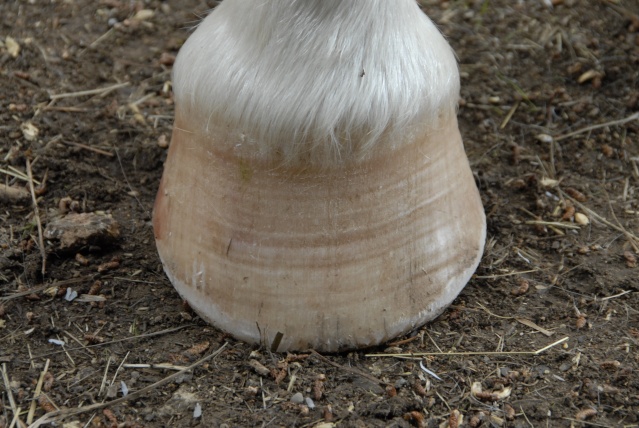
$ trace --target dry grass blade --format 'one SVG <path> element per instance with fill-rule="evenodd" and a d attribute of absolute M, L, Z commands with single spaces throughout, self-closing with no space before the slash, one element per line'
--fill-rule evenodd
<path fill-rule="evenodd" d="M 180 371 L 173 374 L 137 391 L 128 394 L 128 395 L 108 402 L 98 403 L 78 408 L 65 409 L 47 413 L 33 423 L 29 428 L 36 428 L 46 424 L 53 424 L 62 420 L 67 417 L 85 413 L 101 409 L 108 407 L 112 407 L 125 402 L 139 398 L 180 376 L 187 371 L 194 369 L 206 362 L 219 355 L 227 346 L 227 342 L 214 352 Z"/>
<path fill-rule="evenodd" d="M 549 337 L 554 334 L 554 332 L 547 330 L 530 320 L 523 318 L 512 317 L 504 316 L 497 315 L 490 311 L 482 305 L 478 304 L 480 308 L 491 316 L 502 319 L 510 319 L 515 320 L 520 323 L 536 330 Z"/>
<path fill-rule="evenodd" d="M 21 427 L 21 428 L 25 428 L 28 426 L 18 417 L 21 413 L 22 409 L 21 407 L 18 407 L 14 413 L 14 417 L 9 427 L 12 428 L 17 425 Z"/>
<path fill-rule="evenodd" d="M 499 356 L 526 355 L 531 356 L 536 356 L 558 345 L 567 341 L 570 337 L 565 337 L 535 351 L 480 351 L 458 352 L 435 352 L 401 353 L 391 354 L 387 353 L 365 354 L 366 357 L 399 357 L 403 358 L 431 356 L 482 356 L 486 355 Z"/>
<path fill-rule="evenodd" d="M 501 274 L 485 275 L 474 275 L 473 278 L 480 279 L 494 279 L 502 277 L 517 276 L 519 275 L 537 272 L 541 269 L 532 269 L 530 270 L 522 271 L 518 271 Z"/>
<path fill-rule="evenodd" d="M 31 403 L 27 417 L 27 424 L 31 425 L 35 414 L 37 402 L 41 392 L 44 379 L 49 367 L 50 361 L 51 360 L 47 359 L 45 366 L 41 373 L 35 390 L 33 399 Z"/>
<path fill-rule="evenodd" d="M 180 366 L 167 363 L 153 364 L 149 364 L 140 363 L 136 364 L 125 364 L 121 367 L 128 368 L 144 368 L 148 369 L 167 370 L 180 371 L 185 369 L 185 366 Z"/>
<path fill-rule="evenodd" d="M 84 55 L 87 50 L 95 48 L 96 46 L 113 34 L 115 29 L 111 28 L 95 40 L 86 48 L 81 51 L 78 56 L 80 57 Z"/>
<path fill-rule="evenodd" d="M 545 335 L 549 337 L 553 335 L 555 333 L 541 327 L 535 323 L 527 319 L 523 318 L 515 318 L 518 322 L 536 330 Z"/>
<path fill-rule="evenodd" d="M 620 293 L 610 296 L 605 297 L 600 299 L 602 301 L 604 301 L 614 299 L 633 292 L 631 291 L 633 290 L 627 290 Z"/>
<path fill-rule="evenodd" d="M 106 364 L 100 388 L 98 394 L 98 396 L 102 396 L 104 390 L 105 390 L 108 379 L 107 380 L 108 375 L 108 371 L 112 360 L 110 356 L 109 356 L 107 360 L 107 364 Z"/>
<path fill-rule="evenodd" d="M 0 172 L 23 181 L 28 182 L 29 180 L 28 176 L 21 171 L 13 167 L 9 166 L 7 170 L 0 168 Z M 35 184 L 41 184 L 37 180 L 33 180 Z"/>
<path fill-rule="evenodd" d="M 500 125 L 499 129 L 504 129 L 518 108 L 520 104 L 520 102 L 516 102 L 512 107 Z"/>
<path fill-rule="evenodd" d="M 46 273 L 46 258 L 47 258 L 45 246 L 44 247 L 43 233 L 41 220 L 35 191 L 33 178 L 32 174 L 31 163 L 29 159 L 27 159 L 26 164 L 28 179 L 29 187 L 31 194 L 36 222 L 38 231 L 38 239 L 39 247 L 42 259 L 42 266 L 41 271 L 43 278 Z"/>
<path fill-rule="evenodd" d="M 622 125 L 631 121 L 639 119 L 639 112 L 637 112 L 623 119 L 612 121 L 607 122 L 600 124 L 589 126 L 583 128 L 554 138 L 554 141 L 560 141 L 571 137 L 577 135 L 599 129 L 611 126 L 615 126 Z"/>
<path fill-rule="evenodd" d="M 11 389 L 7 371 L 6 363 L 2 363 L 2 377 L 5 389 L 9 402 L 11 409 L 15 414 L 19 414 L 19 412 Z"/>
<path fill-rule="evenodd" d="M 575 230 L 579 230 L 580 228 L 579 226 L 569 223 L 554 222 L 542 221 L 526 221 L 525 224 L 532 225 L 542 225 L 555 227 Z"/>
<path fill-rule="evenodd" d="M 115 155 L 111 152 L 110 152 L 93 147 L 89 146 L 85 144 L 66 141 L 59 141 L 62 143 L 71 146 L 76 147 L 109 157 L 113 157 Z"/>
<path fill-rule="evenodd" d="M 123 83 L 117 84 L 102 88 L 98 88 L 94 89 L 75 92 L 58 94 L 51 94 L 50 97 L 51 100 L 55 100 L 63 98 L 69 98 L 85 96 L 90 95 L 99 95 L 107 93 L 130 85 L 128 81 Z"/>

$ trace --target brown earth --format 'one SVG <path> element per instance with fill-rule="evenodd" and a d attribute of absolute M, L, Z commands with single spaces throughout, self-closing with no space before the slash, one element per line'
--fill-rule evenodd
<path fill-rule="evenodd" d="M 328 426 L 449 426 L 498 427 L 639 426 L 639 239 L 639 2 L 628 0 L 557 0 L 553 9 L 543 1 L 424 1 L 425 10 L 439 23 L 460 57 L 463 87 L 459 123 L 487 212 L 489 235 L 485 256 L 474 278 L 450 308 L 434 322 L 396 342 L 372 350 L 335 355 L 270 353 L 236 341 L 207 325 L 185 308 L 163 273 L 153 242 L 151 210 L 170 136 L 173 110 L 169 83 L 172 60 L 198 18 L 216 2 L 195 1 L 54 0 L 45 2 L 5 0 L 0 5 L 0 162 L 3 183 L 19 190 L 0 189 L 0 362 L 2 366 L 0 427 L 25 426 L 41 417 L 68 427 L 95 426 Z M 41 248 L 37 220 L 51 230 L 62 212 L 110 214 L 119 226 L 119 237 L 108 223 L 101 239 L 73 236 L 65 243 L 48 234 Z M 424 359 L 399 359 L 390 353 L 436 353 Z M 28 169 L 32 170 L 37 213 L 30 200 Z M 436 379 L 420 369 L 420 361 L 442 379 Z M 315 407 L 290 401 L 310 397 Z M 80 297 L 70 302 L 64 296 L 75 291 Z M 46 272 L 42 274 L 42 252 L 46 253 Z M 101 216 L 91 220 L 106 223 L 109 217 Z M 123 384 L 130 393 L 121 401 Z M 212 359 L 199 361 L 223 347 Z M 196 362 L 194 370 L 177 371 Z M 194 417 L 197 402 L 203 414 Z"/>

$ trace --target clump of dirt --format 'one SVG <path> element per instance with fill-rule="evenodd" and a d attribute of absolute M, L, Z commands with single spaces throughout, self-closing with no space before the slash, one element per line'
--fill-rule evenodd
<path fill-rule="evenodd" d="M 451 308 L 429 325 L 379 349 L 328 356 L 315 353 L 275 354 L 239 342 L 205 324 L 185 307 L 161 271 L 150 223 L 152 206 L 170 138 L 173 109 L 169 78 L 173 59 L 194 23 L 216 2 L 79 0 L 72 2 L 5 2 L 0 8 L 0 169 L 2 176 L 0 222 L 0 346 L 2 403 L 1 427 L 43 420 L 94 426 L 445 426 L 617 426 L 638 424 L 639 405 L 639 269 L 639 7 L 635 2 L 590 1 L 515 2 L 503 0 L 458 2 L 422 1 L 425 10 L 437 21 L 459 55 L 462 80 L 460 126 L 487 213 L 489 234 L 486 252 L 478 272 Z M 119 235 L 115 240 L 79 241 L 70 251 L 54 239 L 39 238 L 47 226 L 68 213 L 107 216 L 117 222 Z"/>

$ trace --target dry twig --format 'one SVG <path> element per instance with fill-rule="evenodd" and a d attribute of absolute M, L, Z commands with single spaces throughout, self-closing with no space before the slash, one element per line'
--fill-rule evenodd
<path fill-rule="evenodd" d="M 44 245 L 42 225 L 38 205 L 35 192 L 34 183 L 32 174 L 31 163 L 27 158 L 26 165 L 29 182 L 29 187 L 31 194 L 36 222 L 37 223 L 38 235 L 39 247 L 42 259 L 42 266 L 41 271 L 43 278 L 46 273 L 46 257 L 47 259 L 46 250 Z"/>
<path fill-rule="evenodd" d="M 80 143 L 65 141 L 61 140 L 60 143 L 67 145 L 76 147 L 109 157 L 113 157 L 115 155 L 111 152 L 110 152 L 84 144 Z"/>
<path fill-rule="evenodd" d="M 6 363 L 2 363 L 2 377 L 5 389 L 9 402 L 11 408 L 15 415 L 19 415 L 19 409 L 18 409 L 11 389 L 7 371 Z"/>
<path fill-rule="evenodd" d="M 481 351 L 459 352 L 433 352 L 425 353 L 421 352 L 417 353 L 405 353 L 389 354 L 385 353 L 371 354 L 366 354 L 365 357 L 412 357 L 435 356 L 471 356 L 498 355 L 502 356 L 523 355 L 536 356 L 558 345 L 567 341 L 570 337 L 565 337 L 563 338 L 535 351 Z"/>
<path fill-rule="evenodd" d="M 34 394 L 33 400 L 31 402 L 30 408 L 27 417 L 27 422 L 30 426 L 34 417 L 37 403 L 39 397 L 41 393 L 42 386 L 45 376 L 48 371 L 50 361 L 51 360 L 47 359 L 43 370 L 40 375 Z"/>
<path fill-rule="evenodd" d="M 131 83 L 125 82 L 106 87 L 68 93 L 56 94 L 52 94 L 49 96 L 51 100 L 55 100 L 63 98 L 69 98 L 85 96 L 90 95 L 101 95 L 106 94 L 112 91 L 128 86 Z"/>
<path fill-rule="evenodd" d="M 606 127 L 613 126 L 622 125 L 631 121 L 639 119 L 639 112 L 637 112 L 623 119 L 612 121 L 607 122 L 600 124 L 589 126 L 583 128 L 554 138 L 554 141 L 560 141 L 571 137 L 577 135 Z"/>

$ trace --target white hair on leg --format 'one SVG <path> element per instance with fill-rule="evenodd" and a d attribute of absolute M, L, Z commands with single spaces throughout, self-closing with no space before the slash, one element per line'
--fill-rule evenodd
<path fill-rule="evenodd" d="M 365 157 L 378 144 L 401 145 L 426 127 L 437 127 L 441 117 L 454 114 L 459 92 L 459 76 L 454 53 L 437 28 L 412 0 L 224 0 L 199 26 L 182 47 L 174 67 L 175 100 L 188 131 L 216 136 L 215 143 L 233 149 L 239 156 L 295 164 L 331 165 L 346 159 Z"/>

